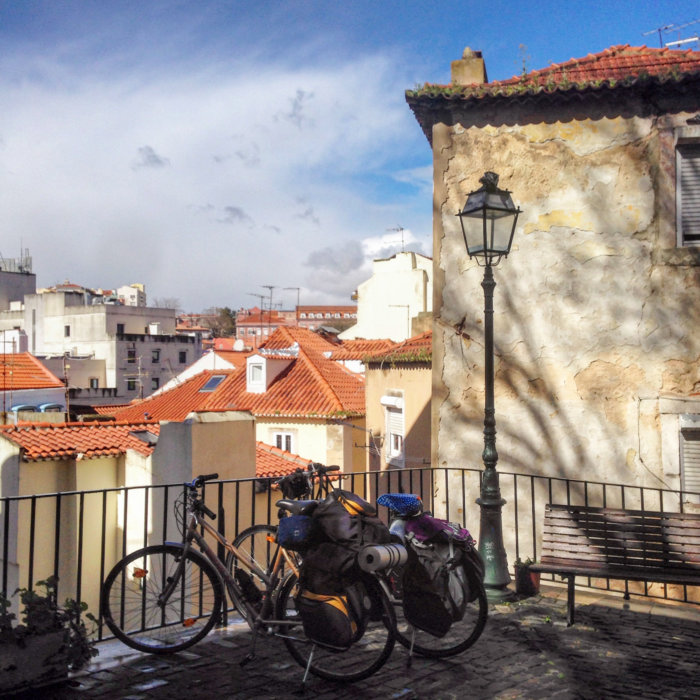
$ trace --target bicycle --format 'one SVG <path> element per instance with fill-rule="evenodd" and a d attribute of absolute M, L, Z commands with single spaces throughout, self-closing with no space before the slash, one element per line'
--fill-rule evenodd
<path fill-rule="evenodd" d="M 442 637 L 435 636 L 408 623 L 403 613 L 402 585 L 403 571 L 401 566 L 378 572 L 384 580 L 389 591 L 395 610 L 397 640 L 410 651 L 409 662 L 413 653 L 430 658 L 445 658 L 463 652 L 477 641 L 484 629 L 488 613 L 488 603 L 482 579 L 473 568 L 455 559 L 450 565 L 454 570 L 456 578 L 452 581 L 461 583 L 467 602 L 462 619 L 453 622 L 448 632 Z M 423 513 L 421 498 L 412 494 L 384 494 L 378 498 L 378 504 L 388 506 L 390 513 L 390 533 L 407 547 L 419 546 L 405 536 L 406 525 L 409 520 L 420 518 Z"/>
<path fill-rule="evenodd" d="M 453 623 L 446 635 L 439 637 L 410 625 L 404 616 L 402 589 L 403 568 L 398 566 L 373 572 L 383 583 L 392 603 L 396 622 L 395 635 L 400 644 L 409 650 L 409 663 L 413 653 L 429 658 L 445 658 L 463 652 L 477 641 L 484 629 L 488 613 L 488 603 L 482 580 L 476 573 L 461 563 L 455 567 L 457 579 L 467 595 L 471 600 L 466 604 L 463 617 Z M 276 503 L 288 509 L 301 502 L 303 512 L 311 512 L 316 503 L 331 492 L 339 490 L 332 481 L 332 474 L 340 468 L 311 462 L 307 469 L 281 478 L 276 482 L 288 497 Z M 389 508 L 391 525 L 390 530 L 396 541 L 410 547 L 404 535 L 406 521 L 422 516 L 422 501 L 415 495 L 399 494 L 400 498 L 387 503 L 386 499 L 396 495 L 386 494 L 378 498 L 379 505 L 394 505 Z M 249 551 L 257 551 L 257 557 L 263 568 L 269 568 L 272 562 L 269 546 L 265 547 L 265 541 L 274 541 L 277 530 L 276 525 L 254 525 L 242 532 L 234 542 Z M 302 560 L 297 554 L 297 564 Z M 279 516 L 285 516 L 283 508 Z"/>
<path fill-rule="evenodd" d="M 390 656 L 395 641 L 393 608 L 377 577 L 366 576 L 358 584 L 369 614 L 364 635 L 352 646 L 349 654 L 330 652 L 307 638 L 296 602 L 299 590 L 297 566 L 293 557 L 276 543 L 271 549 L 270 566 L 264 568 L 243 550 L 238 548 L 206 521 L 205 516 L 213 521 L 216 516 L 204 503 L 201 491 L 206 482 L 219 478 L 217 474 L 199 475 L 185 486 L 182 502 L 183 541 L 152 545 L 129 554 L 114 566 L 103 583 L 101 613 L 108 627 L 117 638 L 134 649 L 157 654 L 178 652 L 202 640 L 220 620 L 226 592 L 253 632 L 250 650 L 242 664 L 254 659 L 257 637 L 262 634 L 281 638 L 291 655 L 305 669 L 302 685 L 310 674 L 332 681 L 354 681 L 366 678 L 379 669 Z M 204 536 L 213 537 L 227 552 L 226 561 L 221 561 Z M 305 506 L 302 502 L 295 502 L 290 511 L 301 512 Z M 262 590 L 253 583 L 254 579 L 264 583 Z"/>

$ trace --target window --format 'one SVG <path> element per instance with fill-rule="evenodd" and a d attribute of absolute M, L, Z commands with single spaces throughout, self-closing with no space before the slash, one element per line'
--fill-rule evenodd
<path fill-rule="evenodd" d="M 160 349 L 155 349 L 153 350 L 152 351 L 152 362 L 155 363 L 159 363 L 160 361 L 160 353 L 161 353 Z"/>
<path fill-rule="evenodd" d="M 251 364 L 249 367 L 249 382 L 253 383 L 263 382 L 263 368 L 262 364 Z"/>
<path fill-rule="evenodd" d="M 70 337 L 71 333 L 71 329 L 70 325 L 65 325 L 64 328 L 64 337 Z"/>
<path fill-rule="evenodd" d="M 289 452 L 293 452 L 293 437 L 292 433 L 286 432 L 275 432 L 274 435 L 275 446 L 280 449 Z"/>
<path fill-rule="evenodd" d="M 159 387 L 160 383 L 159 377 L 155 377 L 151 379 L 151 389 L 156 391 Z"/>
<path fill-rule="evenodd" d="M 679 143 L 676 153 L 676 200 L 678 246 L 700 245 L 700 141 L 686 143 Z"/>
<path fill-rule="evenodd" d="M 700 428 L 682 428 L 680 441 L 681 453 L 681 487 L 684 492 L 691 492 L 700 493 Z M 693 497 L 690 497 L 691 500 L 697 500 Z"/>
<path fill-rule="evenodd" d="M 123 323 L 117 323 L 117 335 L 123 335 L 125 332 L 125 324 Z"/>
<path fill-rule="evenodd" d="M 187 352 L 185 351 L 179 351 L 179 363 L 182 364 L 186 364 L 187 362 Z"/>
<path fill-rule="evenodd" d="M 402 396 L 386 395 L 381 397 L 381 404 L 385 407 L 386 460 L 388 465 L 396 467 L 401 467 L 405 466 L 404 442 L 404 402 Z"/>
<path fill-rule="evenodd" d="M 200 390 L 200 392 L 211 392 L 222 382 L 226 375 L 212 375 Z"/>
<path fill-rule="evenodd" d="M 99 387 L 99 378 L 95 377 L 90 377 L 89 380 L 89 385 L 90 389 L 98 389 Z"/>
<path fill-rule="evenodd" d="M 127 390 L 130 391 L 135 391 L 137 387 L 137 383 L 135 379 L 128 379 L 127 382 Z"/>
<path fill-rule="evenodd" d="M 127 363 L 135 363 L 136 361 L 136 349 L 134 348 L 127 348 Z"/>

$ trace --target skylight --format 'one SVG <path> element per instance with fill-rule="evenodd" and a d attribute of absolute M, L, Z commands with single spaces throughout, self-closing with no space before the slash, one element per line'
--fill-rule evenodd
<path fill-rule="evenodd" d="M 205 384 L 200 390 L 202 392 L 212 392 L 222 382 L 226 375 L 212 375 Z"/>

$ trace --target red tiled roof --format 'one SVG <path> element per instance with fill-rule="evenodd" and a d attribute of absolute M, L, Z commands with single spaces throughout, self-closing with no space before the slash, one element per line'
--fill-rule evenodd
<path fill-rule="evenodd" d="M 684 50 L 674 50 L 666 48 L 633 47 L 629 45 L 617 45 L 595 54 L 590 54 L 582 58 L 573 58 L 565 62 L 505 80 L 459 87 L 426 84 L 423 88 L 406 91 L 409 102 L 422 99 L 445 98 L 451 100 L 473 99 L 493 95 L 504 97 L 516 96 L 523 93 L 566 91 L 570 89 L 601 88 L 613 89 L 620 84 L 628 84 L 651 78 L 661 81 L 678 80 L 685 76 L 700 73 L 700 51 Z"/>
<path fill-rule="evenodd" d="M 254 353 L 254 350 L 240 351 L 215 349 L 213 351 L 217 356 L 230 363 L 237 369 L 243 366 L 245 366 L 247 357 Z"/>
<path fill-rule="evenodd" d="M 335 347 L 309 330 L 298 328 L 278 328 L 265 345 L 266 350 L 286 350 L 296 342 L 301 341 L 297 356 L 284 358 L 290 361 L 289 367 L 277 377 L 266 392 L 259 394 L 246 392 L 246 366 L 233 370 L 205 370 L 171 389 L 131 404 L 123 409 L 107 410 L 99 409 L 100 413 L 112 415 L 122 421 L 138 421 L 146 419 L 182 421 L 190 412 L 240 410 L 249 411 L 257 417 L 266 416 L 322 418 L 345 414 L 364 415 L 364 380 L 324 355 L 322 349 Z M 223 375 L 223 380 L 212 392 L 201 392 L 202 387 L 213 375 Z"/>
<path fill-rule="evenodd" d="M 311 460 L 305 459 L 299 456 L 285 451 L 273 446 L 260 442 L 256 442 L 256 476 L 259 478 L 267 478 L 285 475 L 293 472 L 298 468 L 306 469 Z"/>
<path fill-rule="evenodd" d="M 32 355 L 27 352 L 14 354 L 0 354 L 0 390 L 7 391 L 25 389 L 63 388 L 64 384 Z"/>
<path fill-rule="evenodd" d="M 428 331 L 396 344 L 388 351 L 374 354 L 367 360 L 371 362 L 431 362 L 432 358 L 432 331 Z"/>
<path fill-rule="evenodd" d="M 343 340 L 340 346 L 335 346 L 330 357 L 335 360 L 343 360 L 362 359 L 368 356 L 388 351 L 397 344 L 389 339 L 349 339 Z"/>
<path fill-rule="evenodd" d="M 161 427 L 155 422 L 127 423 L 28 423 L 17 426 L 0 426 L 0 434 L 23 449 L 23 460 L 32 461 L 82 457 L 87 459 L 105 456 L 113 456 L 124 454 L 127 449 L 133 449 L 143 455 L 148 456 L 153 452 L 154 444 L 137 436 L 138 433 L 157 438 Z"/>
<path fill-rule="evenodd" d="M 532 83 L 542 86 L 553 83 L 587 83 L 600 81 L 623 80 L 629 78 L 644 76 L 669 76 L 676 74 L 700 71 L 700 51 L 684 50 L 673 50 L 666 48 L 633 47 L 628 45 L 617 45 L 596 54 L 589 54 L 585 57 L 577 59 L 573 58 L 560 64 L 553 64 L 544 69 L 533 71 L 523 76 L 518 76 L 502 81 L 494 81 L 491 85 L 507 85 L 522 82 Z"/>

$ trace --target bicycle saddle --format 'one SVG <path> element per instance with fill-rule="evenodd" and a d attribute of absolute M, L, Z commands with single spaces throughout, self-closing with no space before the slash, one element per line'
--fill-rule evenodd
<path fill-rule="evenodd" d="M 320 501 L 314 500 L 304 500 L 280 499 L 275 504 L 277 507 L 295 515 L 311 515 Z"/>

